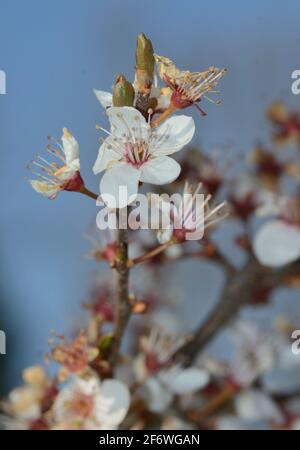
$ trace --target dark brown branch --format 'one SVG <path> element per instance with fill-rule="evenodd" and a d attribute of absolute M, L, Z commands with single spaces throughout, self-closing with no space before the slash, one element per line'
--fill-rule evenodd
<path fill-rule="evenodd" d="M 257 289 L 264 288 L 272 289 L 285 283 L 285 281 L 294 277 L 300 277 L 300 262 L 295 263 L 276 271 L 265 269 L 251 256 L 246 265 L 239 271 L 230 271 L 222 292 L 221 297 L 216 306 L 205 321 L 201 324 L 192 337 L 186 344 L 177 351 L 176 358 L 178 361 L 185 365 L 191 364 L 196 356 L 211 339 L 215 336 L 217 332 L 235 316 L 243 305 L 250 303 Z"/>
<path fill-rule="evenodd" d="M 114 332 L 114 336 L 111 351 L 110 362 L 113 366 L 116 362 L 123 336 L 131 313 L 131 306 L 129 298 L 129 269 L 127 264 L 128 256 L 128 235 L 127 230 L 119 229 L 118 234 L 118 241 L 119 245 L 118 252 L 118 259 L 116 268 L 118 275 L 118 289 L 117 298 L 115 323 Z"/>

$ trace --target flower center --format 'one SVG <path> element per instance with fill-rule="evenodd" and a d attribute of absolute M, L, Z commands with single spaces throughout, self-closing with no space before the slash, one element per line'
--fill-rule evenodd
<path fill-rule="evenodd" d="M 148 160 L 150 155 L 149 156 L 148 146 L 144 143 L 146 142 L 137 142 L 133 143 L 127 143 L 125 146 L 125 158 L 128 163 L 138 168 Z"/>
<path fill-rule="evenodd" d="M 77 416 L 83 417 L 86 418 L 90 416 L 92 414 L 94 405 L 93 397 L 85 394 L 81 392 L 76 392 L 76 393 L 73 399 L 68 402 L 67 401 L 67 406 L 71 413 Z"/>

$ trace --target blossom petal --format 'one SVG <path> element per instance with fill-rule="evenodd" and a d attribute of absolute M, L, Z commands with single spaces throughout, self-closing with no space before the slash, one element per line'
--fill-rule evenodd
<path fill-rule="evenodd" d="M 193 118 L 183 115 L 175 116 L 168 119 L 154 131 L 156 135 L 156 139 L 152 139 L 150 153 L 157 156 L 168 155 L 178 151 L 184 146 L 190 142 L 193 137 L 195 130 L 195 124 Z"/>
<path fill-rule="evenodd" d="M 93 171 L 95 175 L 107 169 L 111 163 L 115 161 L 119 161 L 121 158 L 121 154 L 114 150 L 112 143 L 111 145 L 112 139 L 113 138 L 109 137 L 108 137 L 100 147 L 99 150 L 98 155 L 93 167 Z"/>
<path fill-rule="evenodd" d="M 102 106 L 105 109 L 111 107 L 113 103 L 113 97 L 111 93 L 109 92 L 94 89 L 94 93 Z"/>
<path fill-rule="evenodd" d="M 146 397 L 148 408 L 149 406 L 150 411 L 158 413 L 164 411 L 168 407 L 172 400 L 173 394 L 167 389 L 162 385 L 159 382 L 155 377 L 151 377 L 147 379 L 147 380 L 144 386 L 144 396 Z"/>
<path fill-rule="evenodd" d="M 205 387 L 209 381 L 209 376 L 207 372 L 203 370 L 193 367 L 186 369 L 181 369 L 175 372 L 170 383 L 170 388 L 173 393 L 180 395 L 194 392 Z M 172 369 L 168 372 L 173 372 Z"/>
<path fill-rule="evenodd" d="M 79 145 L 77 141 L 73 135 L 65 128 L 63 128 L 63 134 L 61 140 L 62 138 L 63 149 L 65 156 L 67 165 L 71 164 L 73 160 L 79 159 Z"/>
<path fill-rule="evenodd" d="M 259 229 L 254 238 L 253 246 L 255 254 L 261 264 L 272 267 L 279 267 L 297 260 L 300 256 L 300 230 L 296 227 L 279 220 L 274 220 L 265 224 Z"/>
<path fill-rule="evenodd" d="M 116 138 L 130 140 L 130 142 L 134 142 L 135 138 L 139 140 L 142 139 L 146 141 L 148 140 L 148 136 L 150 132 L 150 127 L 143 116 L 138 110 L 133 107 L 112 107 L 107 110 L 107 115 L 111 125 L 111 131 Z"/>
<path fill-rule="evenodd" d="M 41 414 L 41 407 L 35 393 L 34 388 L 28 386 L 16 388 L 10 392 L 9 397 L 9 401 L 12 409 L 17 419 L 24 420 L 32 421 L 39 418 Z"/>
<path fill-rule="evenodd" d="M 127 386 L 123 383 L 117 380 L 112 379 L 108 379 L 103 382 L 101 386 L 101 393 L 96 402 L 96 415 L 97 419 L 101 424 L 101 428 L 104 429 L 108 428 L 111 429 L 117 427 L 124 419 L 126 415 L 129 408 L 130 402 L 130 395 Z M 103 403 L 107 405 L 107 408 L 102 408 Z"/>
<path fill-rule="evenodd" d="M 79 158 L 76 158 L 67 165 L 65 171 L 65 177 L 66 175 L 69 179 L 72 175 L 74 175 L 75 172 L 80 171 L 80 162 Z"/>
<path fill-rule="evenodd" d="M 235 407 L 238 414 L 240 418 L 248 421 L 263 420 L 269 420 L 274 422 L 279 423 L 283 421 L 283 416 L 279 408 L 273 400 L 266 394 L 262 392 L 257 389 L 250 389 L 241 392 L 235 399 Z"/>
<path fill-rule="evenodd" d="M 136 197 L 138 190 L 138 184 L 140 177 L 140 171 L 124 162 L 117 162 L 109 169 L 104 173 L 100 183 L 100 192 L 103 200 L 110 208 L 122 208 L 131 203 Z"/>
<path fill-rule="evenodd" d="M 99 379 L 94 376 L 88 379 L 84 379 L 77 376 L 73 378 L 73 383 L 71 384 L 72 388 L 74 391 L 79 390 L 77 391 L 82 392 L 86 395 L 95 395 L 100 389 L 101 385 Z"/>
<path fill-rule="evenodd" d="M 298 364 L 297 366 L 283 367 L 276 367 L 272 370 L 263 375 L 262 380 L 262 384 L 264 388 L 268 392 L 273 395 L 294 395 L 299 392 L 300 386 L 300 365 Z M 296 358 L 299 358 L 298 354 Z"/>
<path fill-rule="evenodd" d="M 57 185 L 55 185 L 41 181 L 35 180 L 30 180 L 30 183 L 33 189 L 37 192 L 50 199 L 54 199 L 57 195 L 61 188 Z"/>
<path fill-rule="evenodd" d="M 170 225 L 170 228 L 162 229 L 157 232 L 157 239 L 160 244 L 164 244 L 168 242 L 169 242 L 173 235 L 174 230 L 173 229 Z"/>
<path fill-rule="evenodd" d="M 180 165 L 173 159 L 166 156 L 162 156 L 160 157 L 154 158 L 145 163 L 141 167 L 141 181 L 144 182 L 156 185 L 161 185 L 173 182 L 179 176 L 181 169 Z"/>

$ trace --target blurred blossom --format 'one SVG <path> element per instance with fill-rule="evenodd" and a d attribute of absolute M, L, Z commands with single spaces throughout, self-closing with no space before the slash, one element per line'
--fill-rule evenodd
<path fill-rule="evenodd" d="M 278 202 L 274 201 L 273 210 L 276 214 L 278 218 L 269 221 L 260 227 L 254 237 L 253 246 L 255 254 L 262 264 L 271 267 L 278 267 L 297 260 L 300 256 L 300 199 L 298 195 L 293 199 L 284 199 Z M 269 210 L 272 210 L 272 206 L 268 205 Z"/>
<path fill-rule="evenodd" d="M 130 395 L 127 387 L 122 383 L 116 380 L 105 380 L 101 383 L 96 375 L 88 379 L 84 379 L 77 377 L 73 378 L 59 393 L 53 405 L 53 418 L 54 424 L 51 429 L 76 429 L 99 430 L 110 430 L 117 429 L 119 425 L 123 420 L 126 415 L 130 402 Z"/>

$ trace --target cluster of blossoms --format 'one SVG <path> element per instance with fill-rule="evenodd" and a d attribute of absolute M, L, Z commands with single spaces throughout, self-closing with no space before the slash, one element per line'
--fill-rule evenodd
<path fill-rule="evenodd" d="M 141 33 L 137 40 L 135 80 L 131 83 L 122 75 L 117 76 L 112 92 L 94 90 L 110 124 L 109 130 L 99 125 L 98 129 L 105 133 L 93 169 L 95 175 L 102 174 L 99 196 L 87 189 L 80 172 L 79 145 L 69 131 L 63 129 L 62 143 L 46 147 L 60 163 L 46 161 L 40 154 L 32 164 L 41 170 L 31 184 L 36 191 L 51 199 L 63 190 L 79 192 L 118 210 L 118 218 L 133 204 L 143 183 L 154 185 L 155 192 L 171 194 L 180 191 L 186 195 L 169 204 L 159 200 L 155 206 L 163 218 L 167 215 L 171 224 L 167 229 L 159 222 L 156 230 L 108 230 L 100 233 L 100 240 L 90 237 L 93 247 L 88 255 L 98 262 L 106 262 L 112 270 L 109 278 L 100 277 L 84 307 L 88 313 L 88 323 L 84 329 L 75 331 L 71 340 L 59 335 L 50 341 L 52 348 L 46 358 L 47 363 L 60 365 L 54 377 L 47 376 L 44 367 L 30 367 L 23 372 L 23 385 L 11 391 L 3 405 L 2 423 L 5 428 L 71 430 L 151 429 L 174 430 L 197 429 L 300 429 L 300 360 L 291 350 L 290 335 L 297 325 L 294 317 L 282 317 L 262 323 L 244 318 L 238 313 L 244 304 L 251 308 L 265 307 L 275 290 L 283 285 L 300 287 L 300 271 L 297 265 L 300 255 L 299 166 L 293 160 L 261 146 L 250 153 L 244 173 L 230 175 L 229 170 L 201 151 L 189 148 L 177 162 L 172 156 L 192 141 L 196 124 L 190 116 L 175 113 L 194 104 L 205 115 L 198 103 L 212 93 L 226 70 L 212 67 L 202 72 L 180 71 L 170 59 L 154 54 L 151 42 Z M 180 295 L 167 287 L 166 272 L 158 269 L 190 257 L 209 262 L 223 268 L 225 280 L 221 299 L 204 323 L 192 333 L 179 318 L 181 306 L 174 301 Z M 289 140 L 299 143 L 299 115 L 288 113 L 282 105 L 275 104 L 267 113 L 275 129 L 274 146 Z M 226 256 L 216 240 L 216 225 L 221 228 L 227 216 L 241 225 L 232 242 L 232 249 L 244 251 L 245 266 L 237 267 L 231 256 Z M 217 333 L 231 341 L 232 356 L 214 356 L 206 345 Z M 200 191 L 202 215 L 195 215 L 195 205 Z M 195 242 L 188 242 L 188 234 L 198 233 Z M 197 290 L 194 298 L 201 301 L 203 291 Z M 159 87 L 155 75 L 156 69 L 163 85 Z M 136 277 L 128 278 L 132 268 Z M 284 191 L 286 177 L 289 191 Z M 121 194 L 120 187 L 126 187 L 125 194 Z M 127 344 L 123 345 L 125 331 Z"/>

